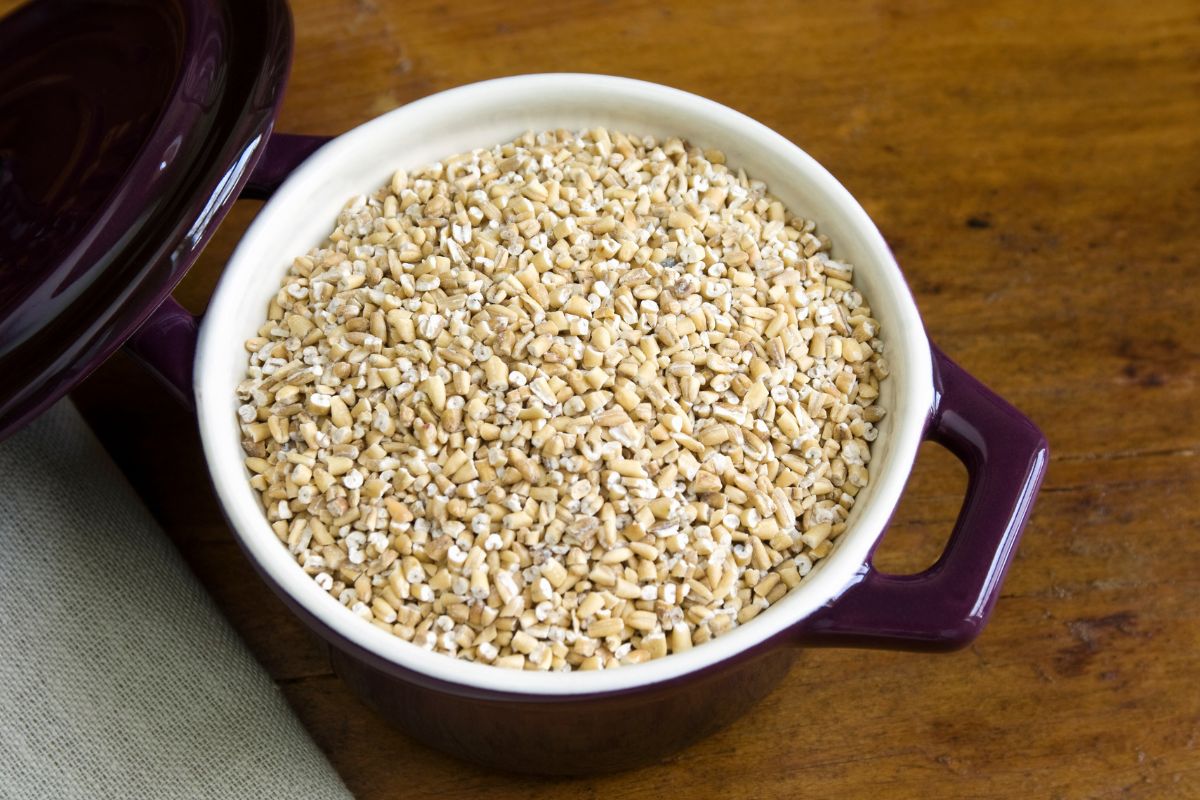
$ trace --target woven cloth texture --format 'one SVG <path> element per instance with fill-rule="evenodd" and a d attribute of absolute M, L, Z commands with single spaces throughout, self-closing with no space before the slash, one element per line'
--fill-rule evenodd
<path fill-rule="evenodd" d="M 287 706 L 281 693 L 245 648 L 69 401 L 64 401 L 0 445 L 0 798 L 272 798 L 347 798 L 348 791 Z"/>

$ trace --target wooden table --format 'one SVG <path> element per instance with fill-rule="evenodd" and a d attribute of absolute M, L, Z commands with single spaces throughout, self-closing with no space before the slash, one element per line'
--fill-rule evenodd
<path fill-rule="evenodd" d="M 397 105 L 463 83 L 514 73 L 579 70 L 629 75 L 698 92 L 755 117 L 801 145 L 840 178 L 874 216 L 904 268 L 932 336 L 949 354 L 1044 426 L 1054 450 L 1045 487 L 990 626 L 974 646 L 951 656 L 823 650 L 804 654 L 783 686 L 747 718 L 665 763 L 632 773 L 553 782 L 483 772 L 436 753 L 389 729 L 331 674 L 321 648 L 256 578 L 218 514 L 190 418 L 123 356 L 114 359 L 75 394 L 88 418 L 354 792 L 363 798 L 925 797 L 1200 798 L 1200 397 L 1200 260 L 1200 10 L 1195 1 L 1085 2 L 726 3 L 590 2 L 558 4 L 296 0 L 296 59 L 279 127 L 294 132 L 336 134 Z M 877 562 L 890 570 L 915 570 L 932 563 L 962 501 L 965 474 L 946 453 L 927 446 Z M 191 309 L 202 309 L 226 258 L 258 206 L 245 202 L 235 210 L 177 294 Z"/>

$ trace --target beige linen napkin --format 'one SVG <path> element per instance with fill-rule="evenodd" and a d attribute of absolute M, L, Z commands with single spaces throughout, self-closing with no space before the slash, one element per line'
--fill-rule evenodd
<path fill-rule="evenodd" d="M 287 706 L 281 694 L 235 635 L 71 404 L 66 400 L 0 445 L 0 798 L 334 798 L 349 797 L 342 783 Z"/>

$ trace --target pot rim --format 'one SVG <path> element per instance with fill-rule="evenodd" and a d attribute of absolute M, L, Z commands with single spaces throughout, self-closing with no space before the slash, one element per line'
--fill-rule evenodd
<path fill-rule="evenodd" d="M 194 370 L 197 416 L 209 472 L 226 515 L 242 545 L 275 590 L 297 604 L 341 638 L 382 660 L 442 682 L 486 691 L 543 697 L 588 695 L 630 690 L 680 678 L 734 657 L 788 631 L 857 582 L 896 505 L 913 464 L 934 399 L 930 349 L 915 302 L 884 239 L 862 207 L 828 171 L 791 141 L 738 111 L 681 90 L 632 79 L 590 74 L 554 73 L 499 78 L 443 91 L 383 114 L 333 139 L 301 165 L 262 209 L 231 256 L 201 326 Z M 835 548 L 798 587 L 753 620 L 688 651 L 621 669 L 551 673 L 507 670 L 427 651 L 363 621 L 317 586 L 274 535 L 247 481 L 230 383 L 230 353 L 244 366 L 242 341 L 249 333 L 243 321 L 250 286 L 262 283 L 264 271 L 274 276 L 274 287 L 299 247 L 283 252 L 269 242 L 282 237 L 321 200 L 321 187 L 355 159 L 396 150 L 405 137 L 420 137 L 422 129 L 453 131 L 511 116 L 514 137 L 521 131 L 521 110 L 530 109 L 564 120 L 556 127 L 585 127 L 572 121 L 647 108 L 647 128 L 669 119 L 683 136 L 725 150 L 734 165 L 752 160 L 770 164 L 769 174 L 753 173 L 774 192 L 780 182 L 802 186 L 839 224 L 850 227 L 861 252 L 854 265 L 875 284 L 868 295 L 876 312 L 887 308 L 883 329 L 892 376 L 883 386 L 892 399 L 873 450 L 873 462 L 886 461 L 874 475 Z M 396 159 L 375 157 L 384 167 L 376 184 L 358 187 L 359 192 L 373 191 L 398 165 Z M 812 215 L 821 230 L 823 222 L 819 211 Z M 264 305 L 269 293 L 258 293 Z"/>

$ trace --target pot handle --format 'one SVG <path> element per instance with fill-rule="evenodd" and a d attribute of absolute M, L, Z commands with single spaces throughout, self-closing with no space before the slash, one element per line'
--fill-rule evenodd
<path fill-rule="evenodd" d="M 953 650 L 969 644 L 981 631 L 996 600 L 1041 483 L 1049 459 L 1046 438 L 1031 421 L 948 358 L 931 343 L 935 386 L 935 404 L 924 437 L 945 447 L 965 465 L 969 474 L 965 500 L 944 552 L 933 566 L 915 575 L 889 575 L 876 570 L 868 560 L 855 582 L 831 603 L 804 620 L 795 630 L 797 644 L 921 650 Z"/>
<path fill-rule="evenodd" d="M 125 348 L 159 378 L 177 399 L 189 408 L 194 405 L 193 367 L 200 317 L 189 312 L 169 294 L 126 343 Z M 328 141 L 328 137 L 278 133 L 271 133 L 264 150 L 252 169 L 239 195 L 243 199 L 268 199 L 290 174 L 317 149 Z"/>

